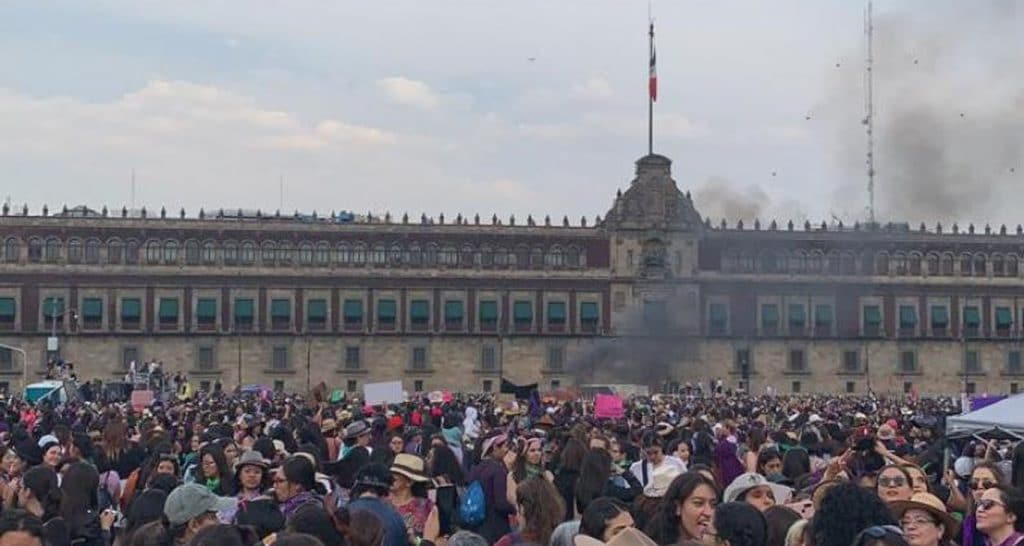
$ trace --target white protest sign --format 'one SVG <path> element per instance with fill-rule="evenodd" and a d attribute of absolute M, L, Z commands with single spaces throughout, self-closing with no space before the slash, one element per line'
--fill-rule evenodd
<path fill-rule="evenodd" d="M 404 401 L 403 390 L 401 381 L 392 381 L 373 383 L 368 383 L 364 385 L 364 402 L 369 405 L 400 403 Z"/>

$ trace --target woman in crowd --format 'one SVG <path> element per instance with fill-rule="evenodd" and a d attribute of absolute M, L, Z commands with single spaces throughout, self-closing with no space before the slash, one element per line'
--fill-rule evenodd
<path fill-rule="evenodd" d="M 537 478 L 525 480 L 517 489 L 517 496 L 516 500 L 517 514 L 520 520 L 520 529 L 504 536 L 496 542 L 496 546 L 509 546 L 531 544 L 548 545 L 552 533 L 561 521 L 560 516 L 563 512 L 561 499 L 553 485 L 545 479 Z"/>
<path fill-rule="evenodd" d="M 164 507 L 168 494 L 162 490 L 150 488 L 142 492 L 133 500 L 125 514 L 126 518 L 126 523 L 121 533 L 121 544 L 130 544 L 132 534 L 143 525 L 160 520 L 163 516 Z"/>
<path fill-rule="evenodd" d="M 723 496 L 723 502 L 746 502 L 763 512 L 775 505 L 788 502 L 791 491 L 788 487 L 768 482 L 766 478 L 760 474 L 754 473 L 746 473 L 737 477 L 726 489 Z"/>
<path fill-rule="evenodd" d="M 315 468 L 308 458 L 298 455 L 287 458 L 276 473 L 273 479 L 274 494 L 281 512 L 287 520 L 293 516 L 298 509 L 308 504 L 322 506 L 322 498 L 318 495 L 315 474 Z"/>
<path fill-rule="evenodd" d="M 103 546 L 109 544 L 109 533 L 112 520 L 106 518 L 102 523 L 98 509 L 97 491 L 99 486 L 99 476 L 95 468 L 87 463 L 80 462 L 69 465 L 60 486 L 62 495 L 60 506 L 61 514 L 68 526 L 72 543 L 81 546 Z"/>
<path fill-rule="evenodd" d="M 926 493 L 930 492 L 929 481 L 927 475 L 922 468 L 914 464 L 909 463 L 900 465 L 906 472 L 910 476 L 912 489 L 915 494 L 920 493 Z"/>
<path fill-rule="evenodd" d="M 60 504 L 62 497 L 57 475 L 53 470 L 43 464 L 29 469 L 24 475 L 23 479 L 18 487 L 17 502 L 19 507 L 44 523 L 44 532 L 47 544 L 54 546 L 68 544 L 70 540 L 67 524 L 61 519 Z"/>
<path fill-rule="evenodd" d="M 189 544 L 192 538 L 204 528 L 218 524 L 217 513 L 232 509 L 235 505 L 234 499 L 217 497 L 201 484 L 185 484 L 175 489 L 168 497 L 164 507 L 164 515 L 160 520 L 140 526 L 132 535 L 129 546 L 183 546 Z"/>
<path fill-rule="evenodd" d="M 975 513 L 977 530 L 987 538 L 987 544 L 993 546 L 1016 546 L 1024 542 L 1024 495 L 1014 488 L 1004 485 L 997 485 L 984 491 L 980 498 L 976 503 Z"/>
<path fill-rule="evenodd" d="M 765 448 L 757 455 L 756 472 L 770 479 L 779 476 L 783 476 L 783 460 L 776 448 Z"/>
<path fill-rule="evenodd" d="M 401 453 L 395 456 L 394 461 L 390 469 L 393 477 L 390 494 L 387 500 L 402 517 L 411 536 L 435 542 L 439 534 L 439 510 L 427 496 L 427 487 L 431 481 L 424 471 L 424 461 L 415 455 Z"/>
<path fill-rule="evenodd" d="M 428 472 L 434 483 L 433 500 L 438 511 L 439 531 L 440 536 L 449 536 L 457 530 L 456 524 L 459 500 L 464 492 L 465 478 L 461 467 L 453 451 L 445 443 L 431 447 L 426 460 Z"/>
<path fill-rule="evenodd" d="M 196 483 L 203 485 L 216 495 L 225 497 L 234 495 L 234 485 L 232 479 L 232 474 L 223 450 L 217 444 L 211 443 L 201 448 L 199 452 L 198 465 L 195 478 Z"/>
<path fill-rule="evenodd" d="M 336 528 L 330 515 L 321 507 L 311 506 L 297 511 L 285 527 L 285 531 L 291 533 L 305 533 L 316 537 L 326 546 L 343 546 L 344 538 Z M 252 546 L 250 543 L 244 546 Z"/>
<path fill-rule="evenodd" d="M 889 503 L 909 500 L 914 493 L 912 479 L 909 472 L 902 466 L 895 464 L 890 464 L 881 469 L 876 480 L 877 486 L 876 490 L 878 495 L 884 502 Z"/>
<path fill-rule="evenodd" d="M 42 464 L 56 471 L 63 458 L 63 449 L 60 443 L 55 436 L 47 435 L 39 440 L 39 444 L 43 455 Z"/>
<path fill-rule="evenodd" d="M 787 507 L 777 505 L 769 508 L 763 512 L 767 526 L 767 531 L 766 546 L 786 546 L 786 538 L 791 527 L 796 523 L 801 520 L 801 516 L 795 511 Z"/>
<path fill-rule="evenodd" d="M 510 485 L 514 486 L 529 478 L 536 477 L 542 477 L 552 483 L 554 479 L 553 474 L 542 466 L 543 450 L 542 452 L 543 441 L 539 438 L 532 438 L 523 442 L 521 451 L 518 455 L 509 476 L 511 480 Z"/>
<path fill-rule="evenodd" d="M 576 438 L 568 438 L 560 454 L 559 461 L 559 467 L 555 473 L 554 484 L 562 499 L 565 511 L 563 521 L 575 520 L 575 486 L 580 474 L 580 469 L 586 453 L 585 445 Z"/>
<path fill-rule="evenodd" d="M 746 472 L 759 472 L 760 467 L 759 462 L 759 457 L 765 441 L 765 435 L 762 428 L 757 427 L 752 429 L 748 432 L 745 444 L 745 448 L 744 460 Z"/>
<path fill-rule="evenodd" d="M 589 503 L 580 520 L 579 527 L 580 534 L 594 538 L 603 542 L 608 542 L 626 528 L 634 528 L 634 520 L 627 505 L 616 499 L 608 497 L 599 497 Z"/>
<path fill-rule="evenodd" d="M 123 479 L 127 479 L 135 470 L 139 468 L 145 456 L 145 452 L 134 443 L 130 441 L 127 424 L 119 418 L 114 418 L 107 423 L 102 432 L 102 449 L 97 456 L 97 467 L 105 471 L 109 469 L 115 472 Z"/>
<path fill-rule="evenodd" d="M 810 525 L 809 540 L 815 546 L 849 546 L 863 529 L 876 526 L 892 526 L 898 531 L 895 519 L 887 506 L 874 491 L 863 488 L 852 482 L 840 482 L 830 486 L 822 496 Z"/>
<path fill-rule="evenodd" d="M 4 511 L 0 519 L 0 544 L 8 544 L 22 546 L 44 546 L 45 539 L 41 522 L 37 517 L 20 510 Z"/>
<path fill-rule="evenodd" d="M 948 505 L 955 507 L 961 507 L 965 509 L 961 530 L 961 542 L 963 546 L 984 546 L 984 539 L 975 526 L 977 514 L 976 507 L 985 491 L 1004 483 L 1004 476 L 999 467 L 992 463 L 983 462 L 977 464 L 971 472 L 967 487 L 969 494 L 965 497 L 961 494 L 954 480 L 951 489 L 951 497 Z"/>
<path fill-rule="evenodd" d="M 738 502 L 725 502 L 715 507 L 713 522 L 714 530 L 709 532 L 717 546 L 765 546 L 767 538 L 767 525 L 763 514 L 748 503 Z"/>
<path fill-rule="evenodd" d="M 617 499 L 625 503 L 630 503 L 642 493 L 642 488 L 634 476 L 628 472 L 623 472 L 614 466 L 610 454 L 602 449 L 590 449 L 584 457 L 574 493 L 577 513 L 582 514 L 591 501 L 598 497 L 609 497 Z"/>
<path fill-rule="evenodd" d="M 710 529 L 715 507 L 718 501 L 718 492 L 716 483 L 699 472 L 688 472 L 675 478 L 661 500 L 656 513 L 645 529 L 645 533 L 660 545 L 672 545 L 684 541 L 702 541 L 706 532 Z"/>
<path fill-rule="evenodd" d="M 889 504 L 894 516 L 898 519 L 903 532 L 909 546 L 948 546 L 955 534 L 958 526 L 956 520 L 948 514 L 942 501 L 930 493 L 924 492 L 914 493 L 909 501 L 899 501 Z"/>
<path fill-rule="evenodd" d="M 258 452 L 249 450 L 242 453 L 235 465 L 234 486 L 237 498 L 241 500 L 251 500 L 260 496 L 270 487 L 270 472 L 269 465 Z"/>

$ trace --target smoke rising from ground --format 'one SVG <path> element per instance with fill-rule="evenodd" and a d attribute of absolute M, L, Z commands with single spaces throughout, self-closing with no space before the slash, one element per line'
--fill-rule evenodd
<path fill-rule="evenodd" d="M 794 200 L 775 200 L 760 186 L 752 185 L 742 188 L 722 177 L 712 176 L 694 190 L 693 196 L 696 209 L 704 216 L 711 218 L 713 226 L 717 226 L 723 217 L 731 227 L 741 219 L 749 226 L 758 218 L 765 227 L 774 219 L 780 226 L 791 220 L 800 225 L 806 220 L 806 216 L 798 202 Z"/>

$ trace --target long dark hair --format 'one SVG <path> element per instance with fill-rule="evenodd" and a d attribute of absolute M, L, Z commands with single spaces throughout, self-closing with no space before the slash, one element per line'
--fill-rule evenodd
<path fill-rule="evenodd" d="M 280 467 L 283 475 L 286 480 L 291 483 L 300 486 L 305 491 L 313 491 L 316 489 L 315 468 L 310 460 L 304 456 L 294 455 L 285 460 Z"/>
<path fill-rule="evenodd" d="M 542 477 L 528 478 L 516 488 L 516 502 L 521 509 L 520 516 L 523 521 L 523 530 L 537 544 L 548 544 L 553 531 L 562 521 L 565 509 L 561 496 L 553 485 Z"/>
<path fill-rule="evenodd" d="M 586 448 L 584 444 L 574 437 L 567 438 L 567 440 L 560 454 L 560 469 L 563 471 L 579 471 L 586 452 Z"/>
<path fill-rule="evenodd" d="M 233 477 L 229 467 L 222 447 L 215 443 L 205 445 L 200 449 L 197 464 L 202 480 L 198 482 L 204 485 L 210 477 L 205 474 L 203 460 L 206 455 L 210 455 L 213 459 L 218 470 L 218 477 L 220 485 L 220 491 L 214 492 L 224 496 L 229 496 L 235 493 L 234 488 Z"/>
<path fill-rule="evenodd" d="M 630 511 L 628 506 L 619 500 L 609 497 L 599 497 L 591 501 L 583 512 L 580 520 L 579 533 L 603 541 L 604 532 L 607 526 L 607 522 L 613 519 L 622 513 L 627 513 Z"/>
<path fill-rule="evenodd" d="M 43 510 L 42 521 L 48 521 L 54 517 L 59 516 L 62 494 L 59 484 L 58 476 L 52 468 L 42 465 L 29 469 L 24 475 L 22 479 L 23 484 L 40 504 Z"/>
<path fill-rule="evenodd" d="M 454 452 L 446 445 L 437 445 L 432 448 L 431 462 L 429 473 L 432 477 L 445 476 L 454 486 L 461 486 L 465 485 L 465 477 L 462 469 Z"/>
<path fill-rule="evenodd" d="M 699 472 L 690 471 L 679 476 L 674 479 L 658 506 L 657 510 L 645 529 L 645 533 L 659 544 L 674 544 L 680 539 L 680 526 L 679 505 L 692 495 L 697 488 L 703 485 L 708 487 L 718 496 L 717 484 Z"/>
<path fill-rule="evenodd" d="M 1011 457 L 1011 484 L 1016 488 L 1024 490 L 1024 442 L 1020 442 L 1014 448 Z"/>
<path fill-rule="evenodd" d="M 731 546 L 765 546 L 767 538 L 767 525 L 764 515 L 751 505 L 745 502 L 727 502 L 717 506 L 714 512 L 715 528 L 718 534 L 718 539 L 722 542 L 728 541 Z"/>
<path fill-rule="evenodd" d="M 68 466 L 60 486 L 62 495 L 61 504 L 61 514 L 65 520 L 69 522 L 89 511 L 95 511 L 98 507 L 98 498 L 99 476 L 96 468 L 87 463 L 77 462 Z"/>
<path fill-rule="evenodd" d="M 576 509 L 579 513 L 583 512 L 591 501 L 601 495 L 611 474 L 612 459 L 609 453 L 602 448 L 589 449 L 584 457 L 580 469 L 580 474 L 575 487 L 575 499 Z"/>

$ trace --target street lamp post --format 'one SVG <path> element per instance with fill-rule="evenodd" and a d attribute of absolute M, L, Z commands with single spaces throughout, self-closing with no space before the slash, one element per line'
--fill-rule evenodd
<path fill-rule="evenodd" d="M 23 392 L 27 384 L 27 354 L 25 350 L 19 347 L 12 346 L 0 343 L 0 348 L 7 349 L 21 354 L 23 362 L 23 368 L 21 376 L 21 388 Z"/>
<path fill-rule="evenodd" d="M 77 316 L 77 308 L 70 308 L 56 313 L 54 309 L 55 304 L 52 298 L 50 302 L 51 332 L 50 339 L 56 341 L 57 335 L 57 318 L 62 317 L 66 315 L 70 315 L 70 320 L 75 320 Z M 55 357 L 59 352 L 59 346 L 55 342 L 55 347 L 52 351 Z"/>

